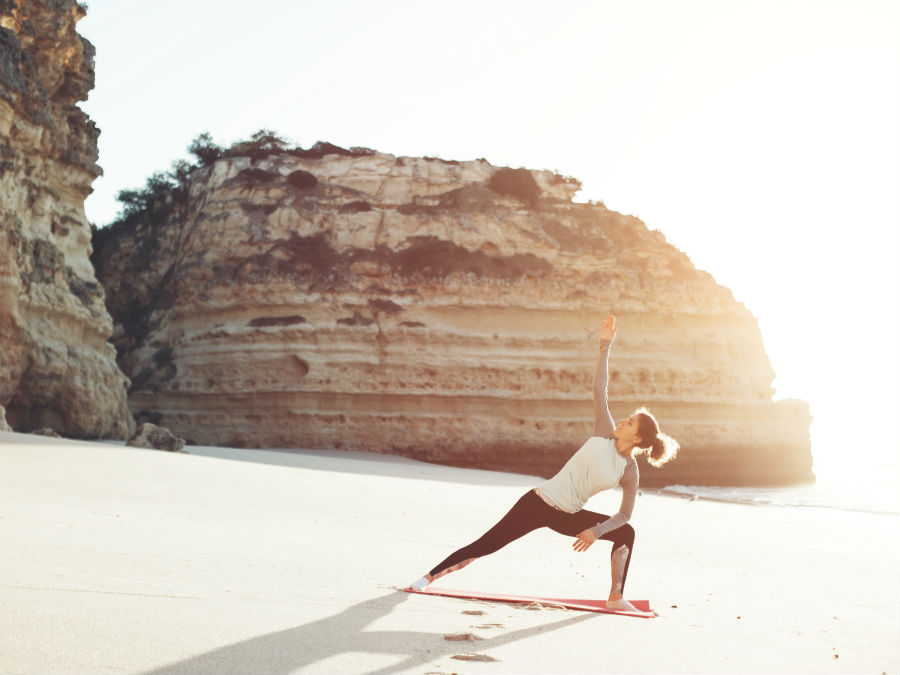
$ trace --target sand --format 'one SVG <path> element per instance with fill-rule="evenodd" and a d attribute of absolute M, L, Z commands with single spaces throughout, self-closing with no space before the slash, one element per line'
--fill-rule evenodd
<path fill-rule="evenodd" d="M 527 476 L 450 468 L 390 457 L 323 451 L 288 452 L 189 447 L 190 455 L 127 448 L 118 443 L 89 443 L 0 432 L 0 672 L 15 673 L 897 673 L 900 668 L 900 542 L 897 516 L 824 509 L 737 505 L 642 493 L 632 523 L 638 532 L 625 597 L 649 599 L 660 617 L 644 619 L 408 594 L 398 590 L 494 523 L 537 478 Z M 585 554 L 572 553 L 569 538 L 540 530 L 436 583 L 445 587 L 537 595 L 605 598 L 609 582 L 609 544 L 600 541 Z M 592 498 L 588 508 L 609 513 L 617 510 L 619 494 L 614 491 Z"/>

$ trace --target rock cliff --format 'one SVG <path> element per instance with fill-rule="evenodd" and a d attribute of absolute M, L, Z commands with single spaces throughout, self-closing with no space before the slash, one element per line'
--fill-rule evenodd
<path fill-rule="evenodd" d="M 590 434 L 592 426 L 591 384 L 596 355 L 596 331 L 605 313 L 615 312 L 621 327 L 611 358 L 610 407 L 616 418 L 646 404 L 682 446 L 680 458 L 660 471 L 642 464 L 642 484 L 774 484 L 812 480 L 808 405 L 799 401 L 772 403 L 772 372 L 755 318 L 732 294 L 641 221 L 594 204 L 573 203 L 578 181 L 548 172 L 498 168 L 483 160 L 462 162 L 407 157 L 321 145 L 310 151 L 225 157 L 193 169 L 181 190 L 150 211 L 134 214 L 96 234 L 94 259 L 113 319 L 120 366 L 131 379 L 130 402 L 139 419 L 165 425 L 191 442 L 246 447 L 313 447 L 361 449 L 459 465 L 551 475 Z"/>
<path fill-rule="evenodd" d="M 82 6 L 71 0 L 0 0 L 0 406 L 6 407 L 6 419 L 15 430 L 27 431 L 48 426 L 70 437 L 125 437 L 133 423 L 127 407 L 126 380 L 115 364 L 115 349 L 108 343 L 113 323 L 104 306 L 104 296 L 90 261 L 91 229 L 84 215 L 84 201 L 101 169 L 96 165 L 98 129 L 75 104 L 86 99 L 94 80 L 92 45 L 77 34 L 75 24 L 85 14 Z"/>

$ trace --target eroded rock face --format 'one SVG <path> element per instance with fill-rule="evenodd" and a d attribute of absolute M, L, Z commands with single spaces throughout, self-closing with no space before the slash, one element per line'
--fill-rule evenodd
<path fill-rule="evenodd" d="M 192 173 L 189 196 L 163 217 L 135 217 L 97 234 L 95 260 L 114 322 L 119 364 L 132 381 L 129 400 L 139 418 L 164 424 L 191 442 L 247 447 L 301 447 L 362 449 L 460 465 L 552 475 L 592 432 L 591 387 L 599 322 L 611 311 L 622 326 L 611 357 L 610 403 L 615 417 L 646 404 L 684 448 L 679 459 L 661 471 L 642 466 L 642 483 L 774 483 L 811 480 L 808 407 L 802 402 L 772 403 L 772 371 L 755 317 L 707 274 L 640 221 L 593 204 L 572 203 L 578 183 L 547 172 L 499 170 L 485 161 L 451 162 L 364 152 L 315 158 L 282 156 L 225 158 Z"/>
<path fill-rule="evenodd" d="M 127 408 L 126 380 L 115 364 L 115 350 L 108 342 L 113 325 L 104 305 L 104 294 L 90 263 L 91 231 L 82 205 L 101 169 L 96 165 L 98 129 L 75 104 L 86 99 L 94 80 L 92 45 L 77 34 L 75 25 L 85 12 L 74 0 L 0 0 L 0 403 L 6 407 L 6 419 L 15 430 L 24 431 L 49 427 L 69 437 L 125 437 L 133 423 Z"/>

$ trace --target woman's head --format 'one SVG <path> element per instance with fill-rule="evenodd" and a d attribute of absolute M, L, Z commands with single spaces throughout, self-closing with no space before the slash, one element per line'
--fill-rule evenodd
<path fill-rule="evenodd" d="M 679 449 L 679 444 L 671 437 L 661 432 L 657 420 L 646 408 L 642 407 L 637 410 L 628 418 L 618 424 L 614 433 L 616 438 L 630 441 L 635 447 L 647 451 L 649 464 L 657 468 L 674 459 Z"/>

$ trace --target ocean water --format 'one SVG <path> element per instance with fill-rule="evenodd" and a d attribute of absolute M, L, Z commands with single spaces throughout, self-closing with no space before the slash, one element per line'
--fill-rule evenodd
<path fill-rule="evenodd" d="M 895 457 L 887 458 L 873 458 L 858 465 L 842 465 L 830 456 L 815 459 L 814 470 L 818 478 L 814 483 L 783 487 L 724 487 L 677 485 L 659 489 L 661 494 L 672 494 L 695 498 L 758 505 L 823 508 L 900 515 L 900 464 Z"/>

